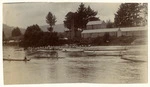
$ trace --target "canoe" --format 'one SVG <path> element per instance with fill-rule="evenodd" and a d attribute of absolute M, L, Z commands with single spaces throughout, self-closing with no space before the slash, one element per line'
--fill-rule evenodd
<path fill-rule="evenodd" d="M 120 56 L 121 54 L 121 52 L 119 51 L 84 51 L 84 53 L 88 56 Z"/>
<path fill-rule="evenodd" d="M 85 50 L 83 51 L 123 51 L 127 50 L 127 47 L 119 46 L 92 46 L 90 47 L 82 47 L 80 48 Z"/>
<path fill-rule="evenodd" d="M 71 48 L 69 49 L 62 49 L 63 52 L 83 52 L 85 50 L 81 49 L 75 49 Z"/>
<path fill-rule="evenodd" d="M 17 49 L 14 51 L 24 51 L 21 49 Z"/>
<path fill-rule="evenodd" d="M 30 61 L 32 59 L 25 59 L 27 60 L 23 59 L 2 59 L 5 61 Z"/>
<path fill-rule="evenodd" d="M 80 57 L 93 56 L 121 56 L 121 52 L 119 51 L 86 51 L 82 52 L 71 52 L 67 54 L 70 56 L 76 57 Z"/>
<path fill-rule="evenodd" d="M 147 57 L 143 55 L 124 55 L 120 58 L 122 59 L 131 61 L 136 62 L 146 62 L 147 61 Z"/>
<path fill-rule="evenodd" d="M 63 57 L 50 57 L 40 56 L 36 56 L 33 58 L 65 58 Z"/>

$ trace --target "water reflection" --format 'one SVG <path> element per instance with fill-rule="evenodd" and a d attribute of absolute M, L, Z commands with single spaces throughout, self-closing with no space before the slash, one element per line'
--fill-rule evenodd
<path fill-rule="evenodd" d="M 67 73 L 69 73 L 70 77 L 74 77 L 72 78 L 77 79 L 76 82 L 88 82 L 94 79 L 95 78 L 94 74 L 95 76 L 95 72 L 97 72 L 97 67 L 96 67 L 98 62 L 95 60 L 88 59 L 82 58 L 77 58 L 75 59 L 68 59 L 67 69 Z"/>
<path fill-rule="evenodd" d="M 64 53 L 60 51 L 58 51 L 58 56 L 65 56 L 65 58 L 48 58 L 50 59 L 44 58 L 36 59 L 34 58 L 30 60 L 32 61 L 25 62 L 21 61 L 21 62 L 14 61 L 8 62 L 10 61 L 5 61 L 3 62 L 4 66 L 4 84 L 30 84 L 49 83 L 70 83 L 68 82 L 75 83 L 143 83 L 147 82 L 147 62 L 135 62 L 127 61 L 122 59 L 118 56 L 94 56 L 92 57 L 88 56 L 84 57 L 80 56 L 80 57 L 73 56 L 69 56 L 68 53 Z M 9 55 L 13 58 L 22 58 L 26 55 L 24 51 L 14 51 L 17 49 L 13 47 L 4 47 L 4 58 L 7 58 L 8 54 Z"/>
<path fill-rule="evenodd" d="M 132 81 L 132 83 L 143 82 L 147 82 L 147 63 L 145 62 L 136 62 L 126 61 L 121 63 L 122 67 L 122 68 L 116 70 L 118 70 L 117 73 L 119 73 L 121 77 L 120 76 L 120 81 L 123 81 L 127 83 L 131 83 Z M 142 78 L 144 79 L 141 79 Z"/>

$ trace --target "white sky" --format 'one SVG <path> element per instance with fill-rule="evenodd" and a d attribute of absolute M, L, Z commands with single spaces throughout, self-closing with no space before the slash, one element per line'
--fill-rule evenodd
<path fill-rule="evenodd" d="M 46 14 L 47 16 L 48 12 L 51 12 L 56 16 L 57 20 L 56 24 L 63 24 L 64 19 L 66 14 L 70 11 L 75 12 L 78 8 L 81 3 L 74 2 L 74 3 L 55 3 L 47 3 L 41 2 L 37 3 L 33 2 L 31 2 L 26 3 L 8 3 L 3 4 L 3 23 L 8 25 L 17 27 L 16 26 L 20 27 L 25 28 L 31 25 L 35 24 L 42 25 L 46 25 Z M 98 15 L 97 16 L 102 20 L 106 20 L 104 21 L 111 19 L 109 20 L 114 21 L 114 15 L 118 9 L 120 4 L 121 3 L 84 3 L 87 8 L 88 4 L 93 10 L 98 11 Z"/>

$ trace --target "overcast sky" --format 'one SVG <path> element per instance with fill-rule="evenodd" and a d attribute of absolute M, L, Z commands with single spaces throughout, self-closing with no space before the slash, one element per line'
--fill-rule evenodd
<path fill-rule="evenodd" d="M 44 3 L 40 2 L 38 3 L 32 2 L 34 3 L 29 2 L 31 3 L 13 3 L 9 4 L 7 3 L 3 4 L 3 23 L 8 25 L 10 26 L 14 26 L 14 27 L 18 26 L 19 27 L 26 28 L 31 25 L 35 24 L 42 25 L 47 25 L 46 22 L 46 15 L 49 13 L 47 12 L 51 12 L 56 16 L 57 20 L 56 24 L 63 24 L 64 19 L 66 14 L 70 11 L 75 12 L 78 8 L 80 4 L 81 3 L 74 2 L 76 3 Z M 97 17 L 101 18 L 100 19 L 105 21 L 110 19 L 113 23 L 114 19 L 114 15 L 118 9 L 120 5 L 120 3 L 84 3 L 87 8 L 88 4 L 93 10 L 98 11 Z"/>

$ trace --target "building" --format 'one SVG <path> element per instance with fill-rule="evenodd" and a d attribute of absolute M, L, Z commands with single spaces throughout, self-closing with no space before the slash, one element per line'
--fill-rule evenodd
<path fill-rule="evenodd" d="M 82 35 L 81 33 L 82 38 L 94 38 L 99 36 L 100 37 L 104 36 L 105 33 L 109 33 L 110 36 L 114 36 L 118 37 L 123 36 L 144 36 L 148 34 L 146 34 L 148 29 L 147 28 L 149 27 L 146 26 L 144 27 L 134 27 L 120 28 L 112 28 L 108 29 L 110 28 L 97 29 L 83 30 Z"/>
<path fill-rule="evenodd" d="M 92 29 L 101 29 L 106 28 L 106 23 L 103 21 L 90 21 L 89 23 L 88 21 L 86 28 L 87 30 Z"/>

